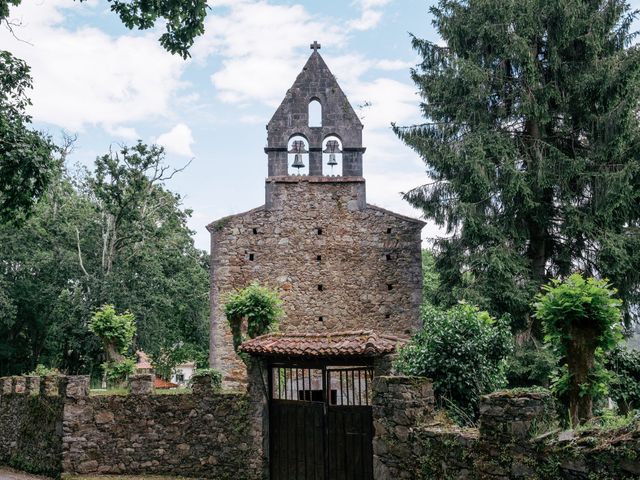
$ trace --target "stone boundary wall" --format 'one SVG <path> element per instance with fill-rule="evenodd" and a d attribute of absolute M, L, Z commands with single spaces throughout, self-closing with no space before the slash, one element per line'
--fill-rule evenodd
<path fill-rule="evenodd" d="M 35 380 L 31 377 L 10 377 L 0 379 L 0 463 L 34 473 L 43 473 L 53 476 L 63 474 L 161 474 L 224 480 L 253 480 L 263 476 L 262 402 L 253 400 L 250 394 L 216 392 L 211 387 L 211 378 L 196 378 L 192 394 L 153 394 L 151 374 L 132 376 L 129 395 L 89 395 L 89 376 L 55 377 Z"/>
<path fill-rule="evenodd" d="M 640 478 L 640 421 L 618 430 L 597 430 L 560 433 L 555 426 L 555 409 L 549 392 L 519 390 L 499 392 L 480 398 L 480 429 L 454 427 L 439 422 L 433 414 L 433 393 L 428 380 L 411 377 L 379 377 L 374 380 L 374 480 L 407 479 L 444 480 L 450 479 L 473 480 L 510 480 L 514 479 L 547 480 L 574 479 L 595 480 Z M 422 403 L 422 412 L 417 411 Z"/>
<path fill-rule="evenodd" d="M 2 377 L 0 381 L 0 464 L 6 465 L 34 473 L 55 476 L 61 471 L 63 397 L 57 394 L 60 388 L 64 393 L 64 380 L 56 377 Z"/>

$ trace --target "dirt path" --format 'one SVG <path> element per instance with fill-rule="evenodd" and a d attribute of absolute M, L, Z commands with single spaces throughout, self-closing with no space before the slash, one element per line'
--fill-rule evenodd
<path fill-rule="evenodd" d="M 36 476 L 20 472 L 2 467 L 0 467 L 0 480 L 50 480 L 48 477 Z"/>

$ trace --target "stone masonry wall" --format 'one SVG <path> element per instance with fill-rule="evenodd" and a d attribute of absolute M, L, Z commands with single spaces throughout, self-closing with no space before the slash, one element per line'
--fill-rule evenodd
<path fill-rule="evenodd" d="M 261 446 L 255 444 L 252 430 L 255 422 L 249 395 L 216 393 L 211 389 L 195 389 L 199 393 L 167 395 L 140 394 L 134 395 L 76 396 L 67 403 L 64 410 L 63 469 L 66 473 L 87 474 L 159 474 L 193 476 L 200 478 L 214 478 L 220 480 L 247 480 L 261 478 L 262 467 Z"/>
<path fill-rule="evenodd" d="M 243 386 L 246 376 L 246 369 L 233 350 L 231 333 L 222 309 L 224 295 L 231 290 L 244 287 L 255 280 L 279 290 L 283 299 L 285 315 L 279 328 L 282 333 L 313 333 L 369 329 L 406 337 L 419 327 L 419 309 L 422 285 L 420 233 L 424 223 L 364 203 L 364 181 L 340 177 L 285 177 L 278 179 L 268 179 L 268 206 L 217 221 L 209 226 L 211 237 L 212 302 L 211 363 L 225 374 L 225 387 Z"/>
<path fill-rule="evenodd" d="M 54 377 L 47 377 L 41 382 L 39 377 L 2 377 L 0 381 L 0 465 L 7 465 L 39 474 L 54 475 L 60 472 L 61 464 L 63 399 L 58 394 L 58 379 Z"/>
<path fill-rule="evenodd" d="M 211 379 L 204 377 L 194 382 L 193 394 L 150 394 L 151 374 L 132 377 L 131 395 L 89 396 L 89 376 L 56 377 L 33 380 L 28 377 L 10 377 L 0 379 L 0 465 L 7 465 L 31 472 L 57 476 L 62 474 L 162 474 L 223 480 L 255 480 L 263 477 L 263 425 L 264 401 L 261 389 L 255 388 L 248 394 L 214 392 L 211 387 Z"/>
<path fill-rule="evenodd" d="M 550 394 L 540 391 L 504 391 L 482 397 L 480 408 L 480 429 L 453 427 L 438 421 L 432 414 L 433 394 L 428 384 L 409 377 L 379 377 L 374 382 L 374 480 L 407 479 L 440 480 L 542 480 L 579 479 L 583 480 L 640 479 L 640 420 L 616 430 L 597 430 L 559 433 L 554 428 L 554 410 Z M 410 407 L 410 415 L 403 414 L 409 404 L 418 408 L 420 404 L 424 405 L 422 414 Z"/>

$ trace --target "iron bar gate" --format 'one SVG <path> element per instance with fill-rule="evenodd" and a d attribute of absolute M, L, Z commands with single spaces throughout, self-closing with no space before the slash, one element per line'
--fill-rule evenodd
<path fill-rule="evenodd" d="M 372 444 L 373 434 L 371 401 L 373 369 L 370 365 L 272 364 L 270 370 L 270 465 L 272 480 L 373 480 L 373 457 Z"/>

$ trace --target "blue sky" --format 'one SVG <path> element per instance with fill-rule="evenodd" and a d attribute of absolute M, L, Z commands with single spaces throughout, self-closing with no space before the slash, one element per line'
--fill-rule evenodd
<path fill-rule="evenodd" d="M 184 206 L 194 210 L 190 225 L 196 233 L 196 246 L 208 250 L 208 236 L 204 226 L 212 220 L 262 205 L 264 198 L 266 124 L 310 54 L 309 45 L 314 39 L 322 44 L 321 54 L 364 122 L 365 172 L 369 202 L 412 216 L 420 215 L 403 201 L 399 193 L 426 181 L 423 163 L 390 132 L 390 123 L 411 124 L 420 120 L 416 90 L 409 77 L 409 68 L 418 62 L 407 32 L 438 42 L 428 9 L 432 2 L 423 0 L 216 0 L 206 20 L 206 33 L 197 41 L 187 62 L 162 50 L 156 39 L 162 31 L 134 32 L 124 28 L 105 2 L 93 0 L 80 4 L 71 0 L 23 0 L 22 6 L 11 9 L 11 17 L 23 24 L 15 30 L 18 40 L 5 31 L 0 31 L 0 45 L 31 64 L 34 84 L 32 113 L 36 126 L 59 138 L 62 131 L 79 136 L 70 161 L 90 166 L 97 155 L 107 152 L 111 145 L 134 143 L 138 138 L 166 146 L 168 163 L 179 167 L 192 159 L 191 166 L 168 183 L 170 188 L 184 197 Z M 438 235 L 438 230 L 430 224 L 424 231 L 425 239 Z M 630 2 L 640 8 L 640 0 Z"/>

